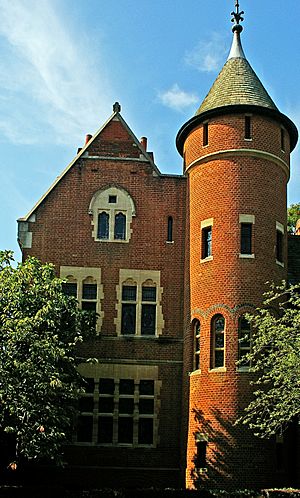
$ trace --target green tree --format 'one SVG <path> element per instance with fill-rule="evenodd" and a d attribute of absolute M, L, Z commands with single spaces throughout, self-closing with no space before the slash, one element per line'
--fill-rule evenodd
<path fill-rule="evenodd" d="M 292 204 L 288 207 L 287 214 L 287 229 L 289 233 L 293 233 L 295 232 L 296 224 L 297 220 L 300 219 L 300 203 L 295 203 L 297 204 Z"/>
<path fill-rule="evenodd" d="M 248 425 L 258 436 L 267 438 L 273 435 L 283 433 L 291 421 L 300 414 L 300 304 L 299 285 L 288 288 L 285 283 L 278 287 L 272 286 L 270 292 L 266 294 L 263 307 L 257 310 L 257 315 L 246 315 L 252 325 L 252 343 L 251 352 L 246 356 L 251 365 L 249 370 L 256 374 L 252 384 L 256 386 L 253 399 L 246 408 L 244 415 L 237 421 Z"/>
<path fill-rule="evenodd" d="M 45 458 L 59 462 L 62 443 L 66 442 L 71 432 L 74 415 L 74 402 L 83 390 L 81 378 L 76 369 L 76 345 L 82 341 L 84 336 L 92 333 L 93 320 L 89 313 L 78 310 L 76 299 L 64 295 L 62 288 L 62 281 L 55 276 L 54 266 L 48 264 L 44 265 L 34 258 L 30 258 L 14 267 L 12 253 L 8 251 L 0 251 L 0 429 L 11 436 L 15 443 L 15 458 L 9 463 L 13 470 L 21 459 L 34 460 Z"/>

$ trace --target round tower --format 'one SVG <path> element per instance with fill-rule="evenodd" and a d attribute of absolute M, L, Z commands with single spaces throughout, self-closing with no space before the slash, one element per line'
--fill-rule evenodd
<path fill-rule="evenodd" d="M 282 460 L 278 455 L 282 448 L 280 441 L 261 441 L 246 429 L 233 424 L 250 399 L 251 394 L 249 366 L 246 361 L 237 367 L 237 360 L 242 358 L 251 348 L 251 328 L 244 315 L 261 304 L 267 281 L 279 282 L 287 276 L 286 188 L 289 177 L 290 154 L 297 142 L 297 129 L 290 119 L 280 112 L 246 59 L 240 40 L 242 15 L 237 0 L 233 20 L 233 42 L 228 59 L 195 116 L 184 124 L 177 135 L 177 147 L 184 159 L 185 172 L 188 178 L 189 220 L 189 277 L 190 283 L 187 314 L 190 318 L 189 329 L 185 336 L 185 371 L 190 373 L 187 461 L 187 486 L 202 485 L 236 487 L 264 487 L 276 484 L 276 476 L 285 476 Z"/>

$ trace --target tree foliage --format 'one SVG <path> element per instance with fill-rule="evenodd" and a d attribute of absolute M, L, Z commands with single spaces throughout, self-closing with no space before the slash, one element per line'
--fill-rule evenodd
<path fill-rule="evenodd" d="M 13 267 L 12 253 L 8 251 L 0 251 L 0 429 L 12 435 L 15 442 L 15 458 L 10 467 L 14 469 L 21 458 L 30 459 L 51 458 L 57 461 L 61 452 L 61 445 L 69 438 L 74 412 L 74 402 L 82 391 L 82 380 L 76 369 L 75 348 L 92 329 L 92 321 L 89 314 L 78 310 L 76 299 L 64 295 L 62 288 L 62 281 L 55 276 L 54 267 L 48 264 L 44 265 L 34 258 L 28 258 L 25 262 Z"/>
<path fill-rule="evenodd" d="M 288 288 L 285 283 L 278 287 L 272 286 L 270 292 L 265 295 L 266 299 L 262 308 L 258 309 L 256 315 L 246 315 L 252 325 L 252 343 L 251 352 L 246 356 L 250 363 L 250 371 L 256 374 L 256 379 L 251 383 L 256 386 L 254 393 L 254 398 L 247 407 L 244 415 L 239 421 L 249 426 L 259 437 L 267 437 L 284 432 L 288 425 L 300 413 L 300 293 L 300 286 L 295 286 Z"/>
<path fill-rule="evenodd" d="M 297 220 L 300 219 L 300 203 L 295 203 L 297 204 L 292 204 L 288 207 L 287 214 L 287 228 L 288 232 L 293 234 L 295 231 Z"/>

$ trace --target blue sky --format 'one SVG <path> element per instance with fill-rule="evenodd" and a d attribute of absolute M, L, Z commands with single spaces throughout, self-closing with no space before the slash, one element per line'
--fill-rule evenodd
<path fill-rule="evenodd" d="M 0 143 L 1 147 L 0 248 L 14 249 L 17 260 L 21 256 L 16 240 L 16 219 L 26 214 L 75 155 L 78 147 L 82 146 L 86 133 L 95 133 L 112 112 L 112 105 L 116 100 L 121 103 L 123 116 L 137 137 L 148 136 L 149 149 L 154 151 L 156 164 L 163 173 L 182 173 L 182 161 L 175 148 L 175 137 L 182 124 L 192 116 L 205 96 L 225 61 L 231 45 L 231 32 L 230 13 L 234 7 L 234 0 L 43 0 L 0 0 Z M 240 6 L 245 12 L 244 30 L 242 34 L 243 47 L 247 58 L 281 111 L 286 114 L 300 127 L 300 23 L 300 0 L 290 0 L 288 5 L 281 0 L 240 0 Z M 292 157 L 292 172 L 289 187 L 289 203 L 300 202 L 300 155 L 298 147 Z"/>

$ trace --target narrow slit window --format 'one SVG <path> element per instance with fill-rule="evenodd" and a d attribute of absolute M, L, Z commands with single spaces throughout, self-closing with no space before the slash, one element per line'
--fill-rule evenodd
<path fill-rule="evenodd" d="M 225 318 L 221 315 L 216 315 L 212 321 L 212 351 L 211 364 L 211 368 L 217 368 L 224 367 L 225 361 Z"/>
<path fill-rule="evenodd" d="M 282 127 L 281 129 L 281 150 L 284 151 L 285 151 L 285 131 Z"/>
<path fill-rule="evenodd" d="M 199 469 L 204 468 L 206 468 L 206 459 L 207 445 L 207 441 L 203 440 L 199 440 L 201 441 L 196 441 L 196 448 L 195 463 L 195 467 Z"/>
<path fill-rule="evenodd" d="M 173 240 L 173 220 L 172 216 L 169 216 L 168 218 L 167 235 L 167 240 L 168 242 L 172 242 Z"/>
<path fill-rule="evenodd" d="M 241 245 L 240 250 L 241 254 L 252 254 L 252 223 L 241 223 Z"/>
<path fill-rule="evenodd" d="M 238 358 L 240 362 L 239 367 L 250 367 L 250 362 L 246 359 L 246 355 L 250 353 L 251 349 L 251 323 L 247 320 L 245 316 L 239 317 L 238 328 L 238 338 L 239 342 L 238 353 L 239 351 Z"/>
<path fill-rule="evenodd" d="M 202 259 L 208 258 L 208 257 L 212 256 L 212 228 L 213 227 L 209 226 L 202 229 Z"/>
<path fill-rule="evenodd" d="M 276 260 L 281 263 L 283 263 L 283 234 L 280 230 L 276 230 Z"/>
<path fill-rule="evenodd" d="M 251 120 L 251 116 L 245 116 L 245 139 L 249 139 L 248 140 L 252 139 L 252 131 Z"/>
<path fill-rule="evenodd" d="M 208 131 L 209 133 L 208 127 L 208 123 L 204 123 L 203 126 L 203 146 L 204 146 L 208 145 L 209 137 Z"/>
<path fill-rule="evenodd" d="M 197 370 L 200 368 L 200 321 L 198 320 L 197 319 L 194 323 L 193 332 L 194 330 L 194 369 Z"/>

